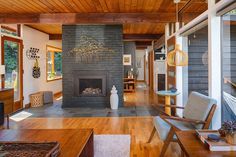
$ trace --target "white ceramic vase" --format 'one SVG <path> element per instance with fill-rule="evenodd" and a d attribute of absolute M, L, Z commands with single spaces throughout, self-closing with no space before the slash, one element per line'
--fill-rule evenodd
<path fill-rule="evenodd" d="M 116 88 L 113 84 L 113 86 L 111 91 L 110 100 L 111 109 L 118 109 L 119 98 L 117 92 Z"/>

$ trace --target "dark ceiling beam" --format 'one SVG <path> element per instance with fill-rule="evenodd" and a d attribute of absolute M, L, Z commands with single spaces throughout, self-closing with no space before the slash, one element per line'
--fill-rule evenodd
<path fill-rule="evenodd" d="M 49 40 L 62 40 L 62 34 L 49 34 Z"/>
<path fill-rule="evenodd" d="M 159 39 L 162 35 L 163 34 L 123 34 L 123 37 L 124 41 L 150 41 Z"/>
<path fill-rule="evenodd" d="M 0 23 L 3 24 L 19 23 L 26 24 L 35 23 L 56 24 L 114 24 L 135 23 L 163 23 L 174 22 L 175 20 L 175 13 L 162 12 L 158 13 L 56 13 L 48 14 L 50 13 L 36 14 L 0 14 Z M 190 20 L 194 17 L 196 17 L 197 13 L 184 13 L 185 15 L 184 17 L 186 21 Z"/>
<path fill-rule="evenodd" d="M 188 0 L 184 5 L 178 12 L 178 21 L 183 22 L 183 14 L 186 9 L 192 4 L 194 0 Z"/>
<path fill-rule="evenodd" d="M 195 1 L 193 0 L 188 0 L 184 5 L 178 12 L 178 15 L 183 14 L 181 13 L 185 13 L 183 12 Z"/>
<path fill-rule="evenodd" d="M 136 49 L 146 49 L 147 47 L 152 45 L 152 41 L 137 41 L 135 42 L 136 44 Z"/>
<path fill-rule="evenodd" d="M 125 41 L 150 41 L 157 40 L 163 35 L 161 34 L 123 34 L 123 40 Z M 49 40 L 62 40 L 62 35 L 60 34 L 49 34 Z M 151 42 L 147 42 L 149 43 Z"/>

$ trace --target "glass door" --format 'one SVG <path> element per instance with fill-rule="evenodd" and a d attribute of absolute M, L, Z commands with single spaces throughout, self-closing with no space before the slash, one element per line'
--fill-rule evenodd
<path fill-rule="evenodd" d="M 222 119 L 223 121 L 230 120 L 236 120 L 236 9 L 235 9 L 231 11 L 222 16 Z"/>
<path fill-rule="evenodd" d="M 22 62 L 22 40 L 17 39 L 5 36 L 3 36 L 2 39 L 2 64 L 4 64 L 6 69 L 5 70 L 5 75 L 4 80 L 2 86 L 5 88 L 14 88 L 14 99 L 15 103 L 13 107 L 14 112 L 15 111 L 21 108 L 22 108 L 23 94 L 23 83 L 22 78 L 23 76 L 22 71 L 23 73 Z"/>

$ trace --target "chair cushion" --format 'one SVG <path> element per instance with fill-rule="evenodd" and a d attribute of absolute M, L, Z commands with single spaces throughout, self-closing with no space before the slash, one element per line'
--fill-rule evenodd
<path fill-rule="evenodd" d="M 54 103 L 53 102 L 53 92 L 51 91 L 41 91 L 43 92 L 44 100 L 44 104 Z"/>
<path fill-rule="evenodd" d="M 159 135 L 161 140 L 165 141 L 170 130 L 171 126 L 161 118 L 159 116 L 155 116 L 157 117 L 154 117 L 153 122 L 154 126 L 156 129 Z M 197 129 L 194 126 L 188 123 L 174 120 L 170 120 L 169 118 L 168 122 L 169 122 L 181 130 L 192 130 Z M 177 139 L 177 137 L 175 136 L 172 138 Z"/>
<path fill-rule="evenodd" d="M 196 92 L 191 92 L 191 94 L 189 96 L 188 101 L 185 107 L 183 114 L 184 117 L 188 119 L 200 120 L 205 121 L 213 104 L 215 104 L 218 102 L 214 99 Z M 202 124 L 194 126 L 198 129 L 200 129 L 202 128 Z"/>

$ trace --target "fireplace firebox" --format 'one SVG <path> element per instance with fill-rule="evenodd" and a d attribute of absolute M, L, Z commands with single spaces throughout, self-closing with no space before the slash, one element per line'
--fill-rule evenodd
<path fill-rule="evenodd" d="M 94 96 L 98 95 L 101 95 L 102 93 L 102 79 L 79 79 L 79 93 L 80 95 L 89 96 L 96 95 Z"/>
<path fill-rule="evenodd" d="M 101 97 L 106 96 L 106 74 L 105 72 L 95 71 L 78 71 L 80 72 L 75 72 L 74 79 L 74 90 L 75 96 L 84 97 Z"/>

